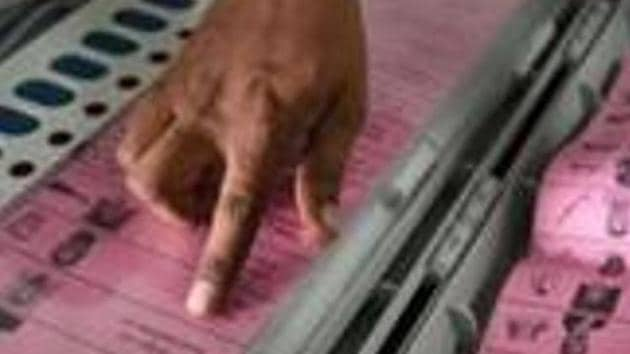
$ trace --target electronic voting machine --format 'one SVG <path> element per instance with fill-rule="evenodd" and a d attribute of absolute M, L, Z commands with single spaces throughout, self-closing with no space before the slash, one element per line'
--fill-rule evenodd
<path fill-rule="evenodd" d="M 363 3 L 368 44 L 370 105 L 367 120 L 348 164 L 342 195 L 344 222 L 341 239 L 318 255 L 308 251 L 298 242 L 299 225 L 290 198 L 280 192 L 271 201 L 249 261 L 233 293 L 227 314 L 200 320 L 188 317 L 183 306 L 201 236 L 180 231 L 158 220 L 126 191 L 113 153 L 125 128 L 123 109 L 173 64 L 200 19 L 213 4 L 212 0 L 81 0 L 56 2 L 30 1 L 31 10 L 11 25 L 10 4 L 0 7 L 0 72 L 0 354 L 106 353 L 111 354 L 343 353 L 498 354 L 589 353 L 630 354 L 629 292 L 626 271 L 630 255 L 630 196 L 627 200 L 630 172 L 630 129 L 630 63 L 625 54 L 630 45 L 628 5 L 622 0 L 370 0 Z"/>

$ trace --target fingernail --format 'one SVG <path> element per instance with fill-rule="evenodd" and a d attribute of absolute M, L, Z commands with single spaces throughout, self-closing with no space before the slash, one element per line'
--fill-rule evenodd
<path fill-rule="evenodd" d="M 215 293 L 214 287 L 210 282 L 203 280 L 198 280 L 194 282 L 194 283 L 188 297 L 186 305 L 187 310 L 189 313 L 191 315 L 198 318 L 206 316 L 208 314 L 210 307 L 210 303 Z"/>
<path fill-rule="evenodd" d="M 329 229 L 331 231 L 334 233 L 338 232 L 341 226 L 341 220 L 340 216 L 339 209 L 336 204 L 328 203 L 330 204 L 325 205 L 322 211 L 322 217 L 323 221 Z"/>

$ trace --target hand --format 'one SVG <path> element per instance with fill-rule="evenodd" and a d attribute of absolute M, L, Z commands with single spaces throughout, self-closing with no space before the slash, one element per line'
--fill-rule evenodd
<path fill-rule="evenodd" d="M 227 294 L 247 256 L 260 221 L 261 214 L 280 171 L 293 167 L 297 168 L 295 187 L 296 201 L 303 224 L 308 229 L 306 241 L 314 244 L 326 241 L 335 232 L 329 215 L 334 211 L 345 158 L 362 123 L 364 110 L 365 70 L 362 25 L 358 1 L 352 0 L 221 0 L 211 9 L 170 73 L 131 109 L 132 120 L 119 151 L 119 159 L 125 172 L 129 189 L 149 204 L 156 213 L 174 222 L 188 222 L 206 218 L 211 227 L 187 303 L 188 311 L 197 316 L 221 309 Z"/>

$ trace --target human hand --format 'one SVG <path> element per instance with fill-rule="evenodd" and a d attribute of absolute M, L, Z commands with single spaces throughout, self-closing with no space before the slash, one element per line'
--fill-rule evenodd
<path fill-rule="evenodd" d="M 211 226 L 187 303 L 188 311 L 197 317 L 221 309 L 227 294 L 248 254 L 269 194 L 278 178 L 278 173 L 288 167 L 297 169 L 295 185 L 296 202 L 306 233 L 306 242 L 312 244 L 324 242 L 335 234 L 333 217 L 345 160 L 362 123 L 364 113 L 365 73 L 363 32 L 358 1 L 330 0 L 221 0 L 212 8 L 165 79 L 147 93 L 131 110 L 132 119 L 119 150 L 119 159 L 125 173 L 129 189 L 162 217 L 175 222 L 189 222 L 205 219 Z"/>

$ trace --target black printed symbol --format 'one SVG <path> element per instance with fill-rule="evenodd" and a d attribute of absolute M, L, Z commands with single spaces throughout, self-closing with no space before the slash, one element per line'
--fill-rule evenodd
<path fill-rule="evenodd" d="M 630 158 L 627 157 L 622 159 L 617 162 L 617 166 L 616 181 L 622 186 L 630 188 Z"/>
<path fill-rule="evenodd" d="M 592 330 L 600 330 L 606 326 L 606 317 L 601 315 L 602 314 L 591 313 L 573 309 L 563 317 L 563 324 L 566 332 L 572 335 L 579 335 L 588 334 Z"/>
<path fill-rule="evenodd" d="M 78 191 L 70 185 L 62 181 L 53 181 L 46 186 L 53 191 L 76 200 L 83 204 L 87 204 L 89 201 L 87 197 Z"/>
<path fill-rule="evenodd" d="M 582 162 L 574 161 L 569 166 L 573 171 L 583 173 L 587 173 L 591 174 L 597 171 L 598 167 L 596 164 L 587 162 Z"/>
<path fill-rule="evenodd" d="M 570 312 L 564 316 L 563 321 L 563 325 L 565 329 L 568 333 L 582 333 L 588 331 L 586 330 L 591 327 L 588 323 L 588 318 L 585 314 L 577 313 Z"/>
<path fill-rule="evenodd" d="M 80 230 L 72 234 L 71 234 L 69 238 L 58 245 L 51 255 L 52 263 L 59 267 L 64 267 L 73 266 L 86 257 L 92 247 L 97 242 L 97 237 L 92 232 L 85 230 Z"/>
<path fill-rule="evenodd" d="M 590 329 L 597 330 L 603 329 L 606 325 L 607 321 L 603 318 L 595 318 L 591 323 Z"/>
<path fill-rule="evenodd" d="M 136 212 L 125 204 L 124 201 L 118 200 L 113 200 L 102 198 L 91 208 L 85 218 L 90 224 L 112 232 L 118 231 Z"/>
<path fill-rule="evenodd" d="M 606 320 L 600 315 L 582 311 L 577 311 L 573 310 L 564 316 L 563 320 L 563 324 L 567 333 L 563 341 L 561 348 L 561 354 L 584 354 L 588 353 L 589 343 L 589 335 L 591 330 L 598 330 L 603 328 L 606 324 Z"/>
<path fill-rule="evenodd" d="M 610 202 L 606 223 L 608 234 L 613 237 L 620 238 L 624 236 L 628 233 L 628 219 L 630 208 L 630 203 L 627 201 L 614 198 Z"/>
<path fill-rule="evenodd" d="M 605 276 L 616 277 L 622 275 L 625 271 L 625 262 L 622 256 L 612 256 L 607 258 L 604 264 L 599 268 L 599 273 Z"/>
<path fill-rule="evenodd" d="M 581 194 L 574 200 L 565 207 L 560 214 L 557 220 L 557 225 L 560 226 L 569 218 L 578 207 L 592 199 L 588 194 Z"/>
<path fill-rule="evenodd" d="M 30 210 L 21 215 L 6 226 L 7 232 L 13 237 L 22 241 L 28 241 L 35 235 L 36 235 L 47 220 L 44 215 L 34 210 Z"/>
<path fill-rule="evenodd" d="M 588 345 L 588 336 L 584 334 L 579 335 L 569 335 L 565 337 L 562 343 L 561 348 L 561 354 L 587 354 L 589 346 Z"/>
<path fill-rule="evenodd" d="M 621 293 L 621 289 L 617 287 L 611 287 L 600 284 L 581 284 L 577 294 L 573 301 L 573 308 L 605 314 L 611 314 L 615 309 L 618 303 Z"/>
<path fill-rule="evenodd" d="M 3 308 L 0 308 L 0 332 L 15 332 L 19 328 L 22 323 L 22 320 Z"/>
<path fill-rule="evenodd" d="M 13 305 L 18 306 L 25 306 L 34 303 L 37 298 L 44 292 L 48 285 L 49 279 L 46 274 L 38 273 L 36 274 L 31 274 L 20 277 L 17 282 L 7 295 L 7 301 Z"/>
<path fill-rule="evenodd" d="M 608 153 L 616 150 L 619 146 L 620 145 L 606 142 L 599 142 L 589 141 L 582 144 L 583 148 L 588 151 L 595 152 Z"/>
<path fill-rule="evenodd" d="M 545 320 L 539 319 L 518 319 L 514 318 L 507 321 L 507 333 L 510 340 L 536 342 L 540 337 L 544 333 L 549 329 L 549 325 Z"/>
<path fill-rule="evenodd" d="M 554 290 L 557 285 L 557 279 L 554 279 L 554 276 L 546 272 L 537 272 L 532 274 L 530 281 L 531 281 L 531 286 L 535 294 L 539 296 L 545 296 Z"/>
<path fill-rule="evenodd" d="M 630 114 L 615 113 L 611 113 L 607 115 L 606 119 L 609 123 L 617 125 L 618 124 L 622 124 L 627 122 L 630 121 Z"/>

